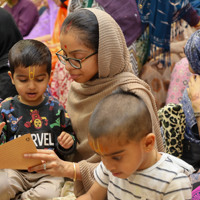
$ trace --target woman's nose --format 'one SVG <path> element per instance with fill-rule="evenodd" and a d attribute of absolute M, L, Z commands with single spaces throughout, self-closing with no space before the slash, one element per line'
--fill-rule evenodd
<path fill-rule="evenodd" d="M 73 67 L 72 67 L 70 63 L 67 61 L 65 65 L 65 69 L 68 71 L 73 70 L 75 68 Z"/>

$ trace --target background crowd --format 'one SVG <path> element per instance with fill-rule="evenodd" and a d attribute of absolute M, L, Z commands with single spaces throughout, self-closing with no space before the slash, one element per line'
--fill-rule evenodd
<path fill-rule="evenodd" d="M 1 46 L 0 57 L 0 101 L 8 97 L 15 96 L 17 92 L 8 75 L 9 67 L 8 54 L 13 45 L 20 40 L 33 39 L 40 41 L 48 47 L 52 55 L 52 71 L 45 95 L 57 98 L 62 106 L 67 110 L 71 119 L 73 128 L 76 134 L 78 143 L 76 153 L 66 157 L 64 162 L 57 157 L 55 153 L 51 151 L 47 153 L 43 151 L 32 157 L 46 161 L 49 168 L 45 173 L 55 176 L 62 176 L 74 180 L 75 195 L 79 196 L 89 190 L 94 180 L 93 172 L 101 158 L 95 154 L 88 145 L 88 140 L 87 136 L 89 119 L 93 110 L 99 101 L 119 86 L 126 90 L 134 92 L 143 99 L 149 110 L 153 124 L 153 130 L 156 136 L 155 146 L 160 153 L 169 144 L 165 137 L 166 133 L 163 126 L 160 127 L 157 111 L 163 112 L 173 106 L 180 109 L 184 116 L 183 138 L 181 142 L 183 155 L 175 157 L 181 157 L 195 168 L 196 172 L 191 178 L 196 196 L 200 190 L 200 177 L 198 173 L 200 166 L 200 161 L 197 154 L 200 142 L 199 133 L 199 117 L 194 113 L 200 113 L 199 107 L 198 109 L 200 92 L 197 86 L 199 82 L 200 54 L 200 0 L 189 0 L 171 1 L 131 0 L 124 1 L 98 0 L 1 0 L 0 19 Z M 92 56 L 87 58 L 87 54 L 84 61 L 79 61 L 80 65 L 98 58 L 98 62 L 94 62 L 97 67 L 92 75 L 88 71 L 82 72 L 86 79 L 77 79 L 74 68 L 66 63 L 62 56 L 76 58 L 76 54 L 70 52 L 70 45 L 74 47 L 68 38 L 72 29 L 74 31 L 71 37 L 75 34 L 84 33 L 81 39 L 85 38 L 83 45 Z M 86 15 L 81 15 L 83 22 L 74 24 L 66 20 L 69 15 L 82 8 L 95 8 L 106 12 L 114 19 L 118 26 L 113 23 L 107 25 L 100 14 L 95 14 L 99 24 L 95 24 L 93 19 Z M 61 194 L 66 195 L 67 188 L 72 184 L 67 182 Z M 29 170 L 42 172 L 40 166 Z M 64 52 L 59 59 L 58 52 L 61 48 Z M 63 173 L 59 174 L 57 169 L 62 169 Z M 98 41 L 91 33 L 97 34 Z M 81 60 L 83 58 L 78 54 L 77 59 Z M 76 32 L 79 27 L 87 27 L 80 30 Z M 9 15 L 5 14 L 2 10 L 7 11 Z M 99 25 L 99 32 L 95 31 Z M 164 119 L 167 116 L 160 114 Z M 89 23 L 93 28 L 88 28 Z M 69 169 L 64 171 L 64 166 Z M 186 148 L 191 149 L 189 153 Z M 114 41 L 109 41 L 110 37 Z M 194 145 L 190 146 L 192 141 Z M 123 36 L 120 35 L 122 30 Z"/>

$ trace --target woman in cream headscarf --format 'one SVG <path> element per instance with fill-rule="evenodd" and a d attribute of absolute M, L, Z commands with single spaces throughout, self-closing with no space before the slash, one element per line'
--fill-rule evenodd
<path fill-rule="evenodd" d="M 129 54 L 123 34 L 119 26 L 110 15 L 103 11 L 92 8 L 90 9 L 80 9 L 69 15 L 63 23 L 60 37 L 61 49 L 57 54 L 60 60 L 65 66 L 74 81 L 71 86 L 68 98 L 67 110 L 71 119 L 73 127 L 79 142 L 77 149 L 73 156 L 67 159 L 74 162 L 63 161 L 56 157 L 52 151 L 41 151 L 37 154 L 28 155 L 25 157 L 40 159 L 46 161 L 47 170 L 43 171 L 43 166 L 39 165 L 29 170 L 32 171 L 37 171 L 41 173 L 46 173 L 57 176 L 64 176 L 75 180 L 75 194 L 78 196 L 89 189 L 93 182 L 93 171 L 101 158 L 95 154 L 89 146 L 87 137 L 88 131 L 88 122 L 92 112 L 97 104 L 101 99 L 109 94 L 118 87 L 135 93 L 143 99 L 150 111 L 153 124 L 153 130 L 157 138 L 156 148 L 160 151 L 164 151 L 161 137 L 159 124 L 157 116 L 157 110 L 154 98 L 148 85 L 134 75 L 130 61 Z"/>

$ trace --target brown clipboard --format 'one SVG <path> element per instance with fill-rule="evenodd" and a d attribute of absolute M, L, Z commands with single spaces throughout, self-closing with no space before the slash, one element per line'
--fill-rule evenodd
<path fill-rule="evenodd" d="M 24 158 L 23 154 L 24 155 L 26 153 L 36 153 L 37 151 L 36 147 L 33 141 L 30 133 L 17 138 L 12 140 L 4 144 L 0 145 L 0 169 L 18 169 L 25 170 L 32 166 L 34 166 L 40 164 L 41 164 L 41 160 L 31 159 Z"/>

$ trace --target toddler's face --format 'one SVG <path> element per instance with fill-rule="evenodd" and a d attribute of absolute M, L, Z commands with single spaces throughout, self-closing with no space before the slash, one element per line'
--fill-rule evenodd
<path fill-rule="evenodd" d="M 26 68 L 21 66 L 16 68 L 13 77 L 11 75 L 12 82 L 15 86 L 17 91 L 18 92 L 20 97 L 20 101 L 24 104 L 34 106 L 39 105 L 43 100 L 43 95 L 47 87 L 47 85 L 49 81 L 49 76 L 47 72 L 47 67 L 43 66 L 31 66 Z"/>

